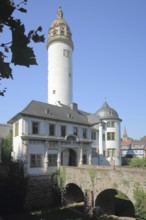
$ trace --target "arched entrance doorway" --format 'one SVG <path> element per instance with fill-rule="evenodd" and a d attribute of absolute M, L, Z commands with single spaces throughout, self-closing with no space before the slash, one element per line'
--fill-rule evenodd
<path fill-rule="evenodd" d="M 76 151 L 70 148 L 66 149 L 61 152 L 61 165 L 70 166 L 77 166 L 77 156 Z"/>

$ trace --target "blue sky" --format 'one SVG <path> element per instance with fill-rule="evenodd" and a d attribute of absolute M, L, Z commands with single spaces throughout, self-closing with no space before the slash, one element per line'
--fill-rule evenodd
<path fill-rule="evenodd" d="M 29 0 L 27 6 L 28 14 L 16 13 L 15 16 L 20 17 L 25 24 L 26 31 L 42 26 L 45 37 L 47 42 L 48 29 L 56 16 L 59 5 L 63 8 L 64 18 L 70 26 L 73 37 L 74 46 L 73 59 L 73 101 L 77 103 L 80 109 L 88 112 L 95 113 L 101 107 L 104 102 L 106 97 L 108 104 L 116 110 L 122 120 L 121 127 L 121 133 L 123 136 L 124 126 L 126 126 L 128 135 L 133 138 L 138 139 L 146 135 L 146 103 L 145 99 L 146 95 L 146 0 L 54 0 Z M 6 123 L 12 117 L 19 112 L 32 100 L 38 100 L 43 102 L 47 102 L 47 84 L 48 60 L 46 46 L 46 42 L 39 44 L 33 44 L 35 53 L 37 57 L 38 66 L 33 66 L 29 68 L 16 66 L 12 66 L 14 76 L 14 80 L 5 80 L 1 81 L 2 86 L 7 87 L 7 91 L 5 97 L 0 97 L 0 123 Z M 9 35 L 7 31 L 3 36 L 5 41 Z"/>

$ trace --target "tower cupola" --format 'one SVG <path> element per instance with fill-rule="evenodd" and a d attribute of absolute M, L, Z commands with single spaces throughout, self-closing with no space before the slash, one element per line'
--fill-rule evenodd
<path fill-rule="evenodd" d="M 48 35 L 49 33 L 47 47 L 49 46 L 53 43 L 57 41 L 61 41 L 69 45 L 73 49 L 74 45 L 73 47 L 72 34 L 72 32 L 71 34 L 70 28 L 66 21 L 63 18 L 63 12 L 61 7 L 60 6 L 57 12 L 57 17 L 52 23 L 49 29 Z"/>

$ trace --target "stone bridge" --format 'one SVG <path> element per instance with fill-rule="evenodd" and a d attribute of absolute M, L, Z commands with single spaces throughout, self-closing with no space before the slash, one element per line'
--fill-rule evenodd
<path fill-rule="evenodd" d="M 85 206 L 92 207 L 99 204 L 98 201 L 102 202 L 102 206 L 108 206 L 108 211 L 109 209 L 112 214 L 113 212 L 115 202 L 113 199 L 117 193 L 117 192 L 121 192 L 122 194 L 126 195 L 133 205 L 134 207 L 135 202 L 134 195 L 134 191 L 136 188 L 146 190 L 146 169 L 136 168 L 113 167 L 101 166 L 87 166 L 86 165 L 79 167 L 60 167 L 60 174 L 63 175 L 64 181 L 64 185 L 67 189 L 70 185 L 75 186 L 82 191 L 83 199 Z M 75 191 L 79 194 L 79 191 L 76 191 L 75 188 L 70 188 L 74 195 Z"/>

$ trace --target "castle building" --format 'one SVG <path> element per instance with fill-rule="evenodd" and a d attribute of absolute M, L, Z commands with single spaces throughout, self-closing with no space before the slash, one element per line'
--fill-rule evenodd
<path fill-rule="evenodd" d="M 90 165 L 111 165 L 111 163 L 117 166 L 121 165 L 121 137 L 120 124 L 122 120 L 119 118 L 118 113 L 105 102 L 102 107 L 92 114 L 78 109 L 78 105 L 73 102 L 73 91 L 72 84 L 73 80 L 72 63 L 72 55 L 74 47 L 70 28 L 67 23 L 63 18 L 63 12 L 61 8 L 58 8 L 57 17 L 53 22 L 49 29 L 47 46 L 48 52 L 48 103 L 45 103 L 37 101 L 32 101 L 18 114 L 8 121 L 13 125 L 13 160 L 16 161 L 18 160 L 23 162 L 24 164 L 26 174 L 32 175 L 50 173 L 56 171 L 60 165 L 71 166 L 81 166 L 85 164 Z"/>

